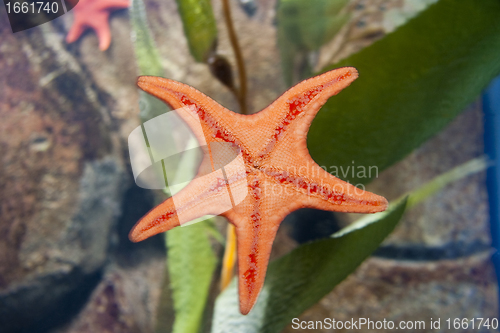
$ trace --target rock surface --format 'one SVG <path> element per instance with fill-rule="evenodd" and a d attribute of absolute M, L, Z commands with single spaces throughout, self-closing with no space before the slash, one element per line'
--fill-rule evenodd
<path fill-rule="evenodd" d="M 54 331 L 54 333 L 63 332 L 67 333 L 112 332 L 143 333 L 154 332 L 156 321 L 164 267 L 164 258 L 156 257 L 137 266 L 127 267 L 112 266 L 108 267 L 99 284 L 92 293 L 86 305 L 70 323 Z"/>
<path fill-rule="evenodd" d="M 0 27 L 1 44 L 0 50 L 0 116 L 2 120 L 0 127 L 0 183 L 2 187 L 0 194 L 1 211 L 0 216 L 0 324 L 3 332 L 34 331 L 49 327 L 59 320 L 49 314 L 59 311 L 68 316 L 72 306 L 82 299 L 77 295 L 94 286 L 106 261 L 111 231 L 120 213 L 121 194 L 127 181 L 121 156 L 122 147 L 113 128 L 113 121 L 103 102 L 108 98 L 95 88 L 94 83 L 74 56 L 66 50 L 57 26 L 46 25 L 15 34 L 11 32 L 7 20 L 1 20 Z M 0 15 L 6 17 L 5 9 L 1 7 Z"/>

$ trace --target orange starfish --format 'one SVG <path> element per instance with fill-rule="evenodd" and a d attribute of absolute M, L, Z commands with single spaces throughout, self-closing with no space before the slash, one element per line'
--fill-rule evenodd
<path fill-rule="evenodd" d="M 108 22 L 110 11 L 114 9 L 121 9 L 129 7 L 129 0 L 80 0 L 74 8 L 74 22 L 66 38 L 67 43 L 73 43 L 78 39 L 87 28 L 91 28 L 96 31 L 99 41 L 99 46 L 100 50 L 104 51 L 109 47 L 111 40 L 111 34 L 109 24 Z"/>
<path fill-rule="evenodd" d="M 355 68 L 340 68 L 306 80 L 293 87 L 265 109 L 255 115 L 242 115 L 230 111 L 195 89 L 184 84 L 163 78 L 142 76 L 138 80 L 138 86 L 145 91 L 161 99 L 176 109 L 188 107 L 189 112 L 182 117 L 189 125 L 194 115 L 199 117 L 203 133 L 194 133 L 201 141 L 206 140 L 210 151 L 213 143 L 224 142 L 234 144 L 239 150 L 239 155 L 244 163 L 243 171 L 228 164 L 224 167 L 226 173 L 223 178 L 219 177 L 200 178 L 193 181 L 181 191 L 154 208 L 135 225 L 129 236 L 132 241 L 137 242 L 201 216 L 221 212 L 222 192 L 227 193 L 228 186 L 233 198 L 239 197 L 241 202 L 223 214 L 236 228 L 238 251 L 240 312 L 246 315 L 253 306 L 263 285 L 272 246 L 278 227 L 286 215 L 295 210 L 306 207 L 339 212 L 373 213 L 385 210 L 388 204 L 385 198 L 357 188 L 331 175 L 315 163 L 310 156 L 306 144 L 306 136 L 311 123 L 316 114 L 329 97 L 338 93 L 356 79 L 358 74 Z M 201 170 L 214 161 L 212 150 L 209 156 L 205 156 L 198 174 L 207 174 Z M 212 165 L 212 170 L 219 169 Z"/>

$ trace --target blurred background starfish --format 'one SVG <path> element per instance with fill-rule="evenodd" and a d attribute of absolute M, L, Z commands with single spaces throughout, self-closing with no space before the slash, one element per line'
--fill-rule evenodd
<path fill-rule="evenodd" d="M 108 21 L 110 12 L 113 10 L 127 8 L 129 7 L 129 0 L 80 0 L 74 9 L 74 22 L 66 38 L 67 43 L 73 43 L 78 39 L 87 28 L 94 29 L 99 40 L 99 49 L 104 51 L 109 47 L 111 40 L 111 34 Z"/>

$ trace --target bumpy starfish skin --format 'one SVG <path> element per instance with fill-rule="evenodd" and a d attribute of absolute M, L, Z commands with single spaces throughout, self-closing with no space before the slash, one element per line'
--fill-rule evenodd
<path fill-rule="evenodd" d="M 163 100 L 174 108 L 190 107 L 190 112 L 196 113 L 201 118 L 203 133 L 194 133 L 199 137 L 203 134 L 208 145 L 212 142 L 230 142 L 238 147 L 246 169 L 242 172 L 230 164 L 225 167 L 228 182 L 216 177 L 206 180 L 195 179 L 180 192 L 153 209 L 136 224 L 129 236 L 132 241 L 136 242 L 179 225 L 176 209 L 182 211 L 183 219 L 195 218 L 212 213 L 218 207 L 220 198 L 219 191 L 226 185 L 231 185 L 232 194 L 236 197 L 243 195 L 244 200 L 223 214 L 236 227 L 238 250 L 240 312 L 246 315 L 253 306 L 263 285 L 272 246 L 278 227 L 286 215 L 295 210 L 306 207 L 339 212 L 374 213 L 387 209 L 387 199 L 359 189 L 329 174 L 315 163 L 310 156 L 306 144 L 307 132 L 316 114 L 329 97 L 338 93 L 356 79 L 358 74 L 355 68 L 340 68 L 306 80 L 291 88 L 268 107 L 254 115 L 241 115 L 228 110 L 194 88 L 171 80 L 155 77 L 139 77 L 138 84 L 141 89 Z M 199 169 L 210 163 L 207 156 Z M 191 121 L 189 116 L 184 116 L 187 123 Z"/>
<path fill-rule="evenodd" d="M 87 28 L 92 28 L 96 33 L 98 37 L 100 50 L 104 51 L 109 47 L 111 40 L 111 34 L 108 21 L 110 12 L 115 9 L 129 8 L 129 0 L 80 0 L 78 4 L 74 8 L 74 22 L 66 38 L 67 43 L 75 42 Z"/>

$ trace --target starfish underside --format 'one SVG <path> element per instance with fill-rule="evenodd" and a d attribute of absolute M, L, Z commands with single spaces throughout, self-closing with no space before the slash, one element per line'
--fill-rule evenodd
<path fill-rule="evenodd" d="M 99 40 L 99 48 L 103 51 L 109 47 L 111 40 L 111 34 L 109 24 L 108 22 L 110 11 L 129 7 L 129 0 L 80 0 L 73 10 L 74 12 L 74 22 L 66 38 L 67 43 L 73 43 L 79 38 L 86 29 L 90 28 L 95 30 Z"/>
<path fill-rule="evenodd" d="M 186 107 L 201 120 L 202 130 L 194 133 L 200 141 L 206 140 L 207 145 L 217 142 L 230 143 L 239 149 L 239 157 L 243 160 L 244 168 L 238 168 L 230 163 L 224 167 L 225 177 L 204 177 L 193 181 L 181 191 L 152 210 L 135 225 L 129 236 L 132 241 L 137 242 L 180 225 L 187 220 L 197 218 L 207 214 L 218 214 L 221 210 L 221 193 L 230 189 L 233 198 L 241 198 L 232 208 L 222 213 L 236 228 L 238 252 L 240 312 L 246 315 L 253 306 L 263 285 L 272 246 L 278 227 L 286 215 L 295 210 L 306 207 L 339 212 L 370 213 L 380 212 L 387 208 L 387 199 L 355 187 L 333 176 L 317 165 L 310 156 L 306 144 L 307 132 L 316 114 L 329 97 L 338 93 L 356 79 L 358 75 L 355 68 L 340 68 L 306 80 L 293 87 L 265 109 L 253 115 L 241 115 L 228 110 L 194 88 L 178 82 L 156 77 L 139 77 L 138 84 L 141 89 L 161 99 L 175 109 Z M 206 174 L 207 166 L 215 170 L 212 151 L 202 161 L 199 173 Z M 189 125 L 193 118 L 188 115 L 183 118 Z"/>

